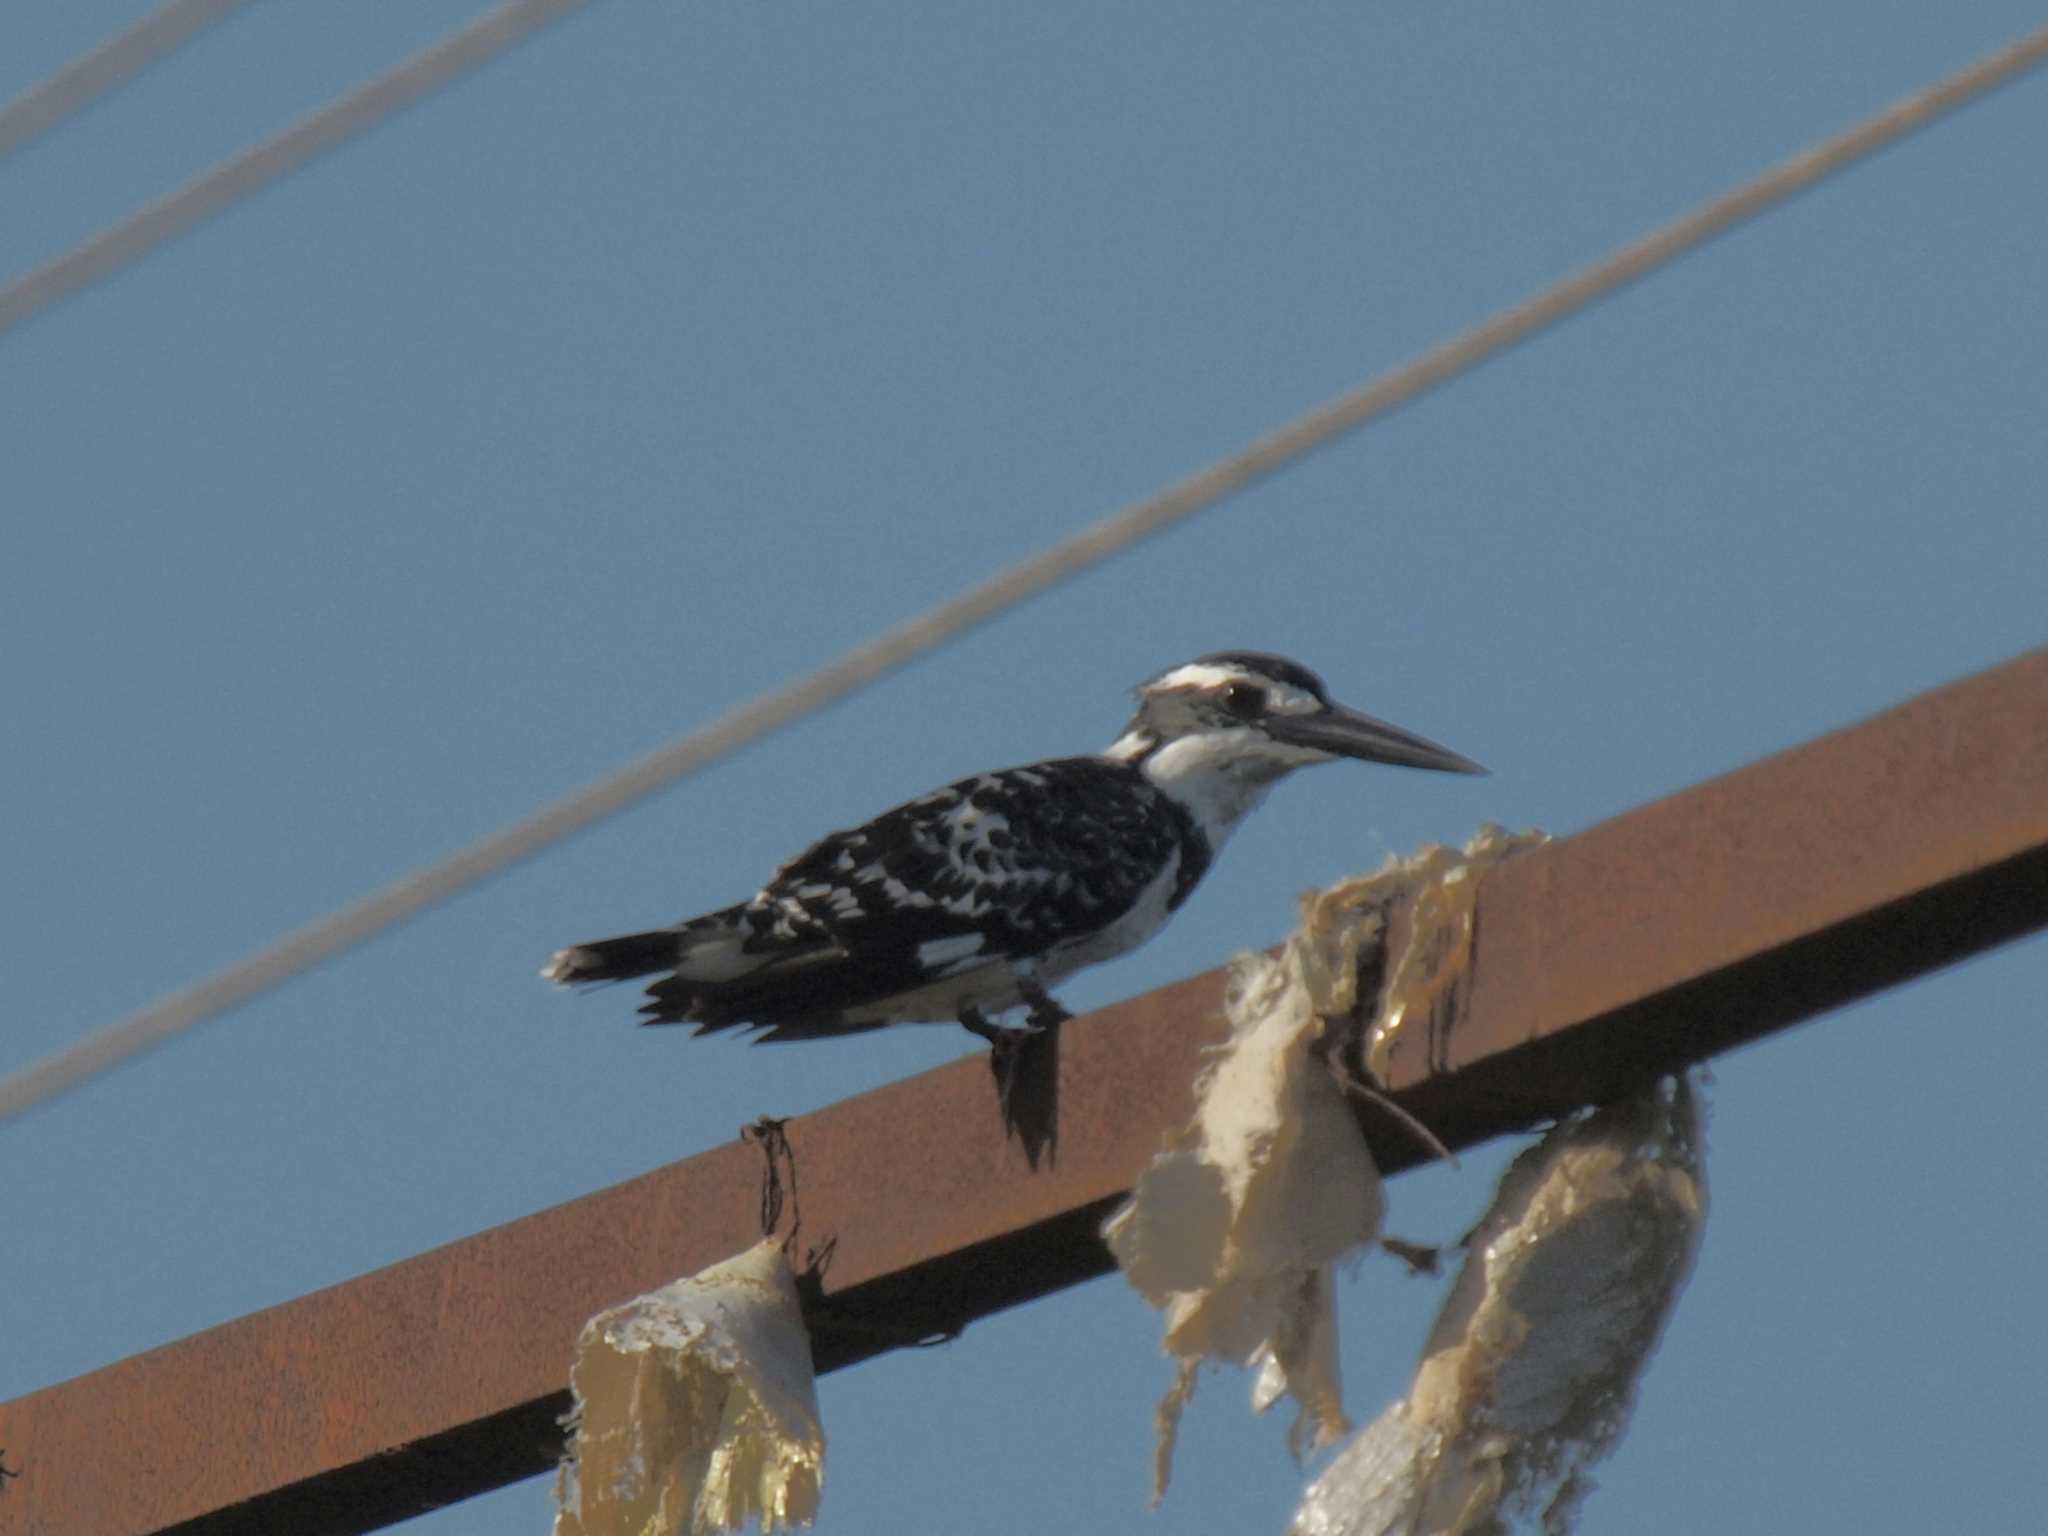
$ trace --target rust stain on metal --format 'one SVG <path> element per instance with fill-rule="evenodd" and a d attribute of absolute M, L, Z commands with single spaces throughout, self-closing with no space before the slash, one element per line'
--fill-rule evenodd
<path fill-rule="evenodd" d="M 1391 1063 L 1402 1100 L 1456 1147 L 1554 1114 L 2048 923 L 2048 649 L 1500 865 L 1483 886 L 1473 972 L 1455 1010 Z M 571 1343 L 588 1315 L 735 1253 L 758 1237 L 761 1155 L 739 1142 L 0 1406 L 10 1532 L 365 1531 L 551 1466 Z M 1072 1023 L 1062 1043 L 1058 1161 L 1035 1175 L 1002 1134 L 986 1062 L 970 1058 L 788 1122 L 807 1246 L 837 1242 L 812 1330 L 821 1369 L 846 1365 L 1106 1270 L 1095 1224 L 1186 1109 L 1201 1047 L 1219 1034 L 1222 972 L 1211 972 Z M 1414 1161 L 1413 1148 L 1374 1131 L 1390 1171 Z"/>

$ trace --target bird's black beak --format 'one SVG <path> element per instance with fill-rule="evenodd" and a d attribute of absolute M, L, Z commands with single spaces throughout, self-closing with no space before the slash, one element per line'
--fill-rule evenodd
<path fill-rule="evenodd" d="M 1333 704 L 1328 709 L 1305 715 L 1270 714 L 1262 723 L 1266 733 L 1276 741 L 1347 757 L 1408 767 L 1482 775 L 1490 771 L 1470 759 L 1398 727 Z"/>

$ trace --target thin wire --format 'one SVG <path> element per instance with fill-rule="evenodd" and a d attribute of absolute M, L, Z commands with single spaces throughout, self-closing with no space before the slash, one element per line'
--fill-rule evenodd
<path fill-rule="evenodd" d="M 1528 338 L 2048 58 L 2048 27 L 2019 43 L 1780 166 L 1496 317 L 1153 496 L 1121 511 L 848 653 L 819 671 L 756 700 L 458 854 L 291 935 L 278 944 L 0 1082 L 0 1122 L 12 1117 L 486 879 L 810 712 L 821 709 L 970 629 L 1214 503 Z"/>
<path fill-rule="evenodd" d="M 195 35 L 253 0 L 171 0 L 165 5 L 0 108 L 0 161 L 189 41 Z"/>
<path fill-rule="evenodd" d="M 534 30 L 586 4 L 590 0 L 511 0 L 506 4 L 251 149 L 228 160 L 163 199 L 94 236 L 57 259 L 0 288 L 0 336 L 90 284 L 105 279 L 320 154 L 365 131 L 522 40 Z"/>

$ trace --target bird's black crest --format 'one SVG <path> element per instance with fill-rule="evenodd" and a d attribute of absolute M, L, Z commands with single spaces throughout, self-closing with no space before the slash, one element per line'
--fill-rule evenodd
<path fill-rule="evenodd" d="M 1205 655 L 1195 659 L 1198 665 L 1240 667 L 1306 692 L 1325 703 L 1329 701 L 1323 680 L 1311 670 L 1287 658 L 1273 654 L 1248 651 L 1232 651 Z"/>

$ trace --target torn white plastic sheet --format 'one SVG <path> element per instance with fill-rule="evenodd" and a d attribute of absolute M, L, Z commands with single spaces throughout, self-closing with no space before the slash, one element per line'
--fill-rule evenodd
<path fill-rule="evenodd" d="M 1253 1405 L 1260 1412 L 1286 1394 L 1301 1405 L 1288 1442 L 1297 1456 L 1348 1431 L 1341 1400 L 1331 1265 L 1376 1238 L 1383 1206 L 1379 1177 L 1343 1086 L 1328 1061 L 1326 1037 L 1358 1004 L 1359 954 L 1385 948 L 1380 1013 L 1390 1029 L 1444 997 L 1469 959 L 1472 897 L 1480 867 L 1542 838 L 1515 839 L 1490 826 L 1463 852 L 1436 847 L 1303 899 L 1304 923 L 1278 956 L 1242 955 L 1234 966 L 1225 1004 L 1232 1031 L 1197 1081 L 1195 1116 L 1139 1177 L 1129 1200 L 1105 1223 L 1105 1238 L 1132 1285 L 1166 1313 L 1165 1348 L 1177 1361 L 1176 1379 L 1159 1406 L 1154 1500 L 1165 1492 L 1178 1423 L 1204 1360 L 1255 1366 Z"/>
<path fill-rule="evenodd" d="M 1462 849 L 1432 844 L 1369 875 L 1353 878 L 1301 897 L 1303 923 L 1289 947 L 1299 944 L 1302 974 L 1317 1013 L 1329 1019 L 1351 1016 L 1362 1004 L 1373 1010 L 1364 1032 L 1362 1063 L 1382 1080 L 1394 1047 L 1406 1032 L 1447 1010 L 1472 961 L 1477 897 L 1484 873 L 1494 865 L 1543 845 L 1549 836 L 1536 829 L 1513 834 L 1492 823 L 1482 825 Z M 1380 975 L 1378 998 L 1359 996 L 1362 974 Z M 1379 964 L 1361 965 L 1368 956 Z"/>
<path fill-rule="evenodd" d="M 754 1518 L 763 1532 L 813 1522 L 822 1481 L 824 1449 L 808 1337 L 793 1276 L 776 1240 L 766 1240 L 735 1258 L 592 1318 L 582 1329 L 571 1374 L 573 1438 L 557 1484 L 556 1536 L 672 1536 L 733 1530 Z"/>
<path fill-rule="evenodd" d="M 1392 1406 L 1345 1447 L 1309 1489 L 1291 1526 L 1291 1536 L 1499 1536 L 1518 1530 L 1565 1536 L 1593 1485 L 1588 1469 L 1612 1450 L 1626 1427 L 1635 1389 L 1693 1264 L 1706 1211 L 1700 1110 L 1690 1082 L 1678 1080 L 1558 1128 L 1510 1166 L 1434 1328 L 1408 1398 Z"/>

